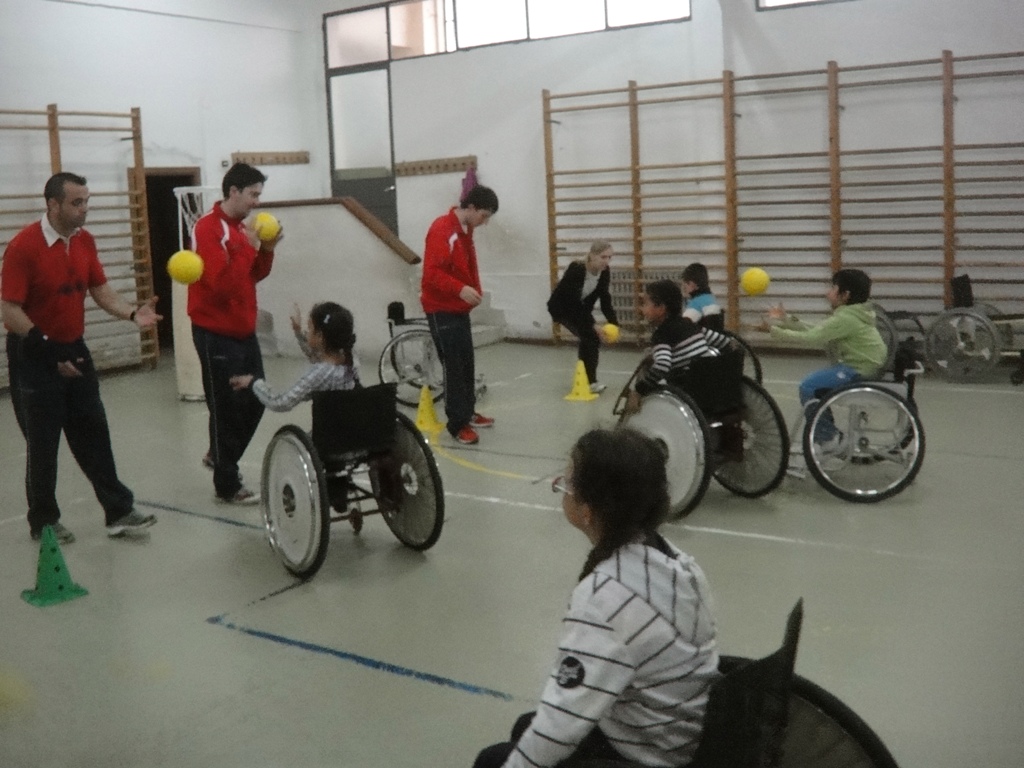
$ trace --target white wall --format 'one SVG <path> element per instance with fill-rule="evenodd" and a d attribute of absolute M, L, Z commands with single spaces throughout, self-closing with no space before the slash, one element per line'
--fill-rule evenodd
<path fill-rule="evenodd" d="M 268 168 L 267 199 L 322 197 L 329 191 L 328 160 L 319 19 L 304 13 L 301 5 L 263 0 L 117 0 L 103 3 L 36 0 L 0 0 L 0 109 L 40 109 L 53 102 L 61 109 L 124 112 L 136 106 L 141 108 L 146 166 L 200 166 L 205 184 L 218 186 L 224 171 L 221 164 L 233 151 L 310 150 L 313 164 L 306 166 L 276 166 Z M 0 153 L 5 169 L 0 185 L 7 189 L 25 179 L 18 190 L 40 188 L 48 173 L 48 152 L 33 153 L 31 166 L 24 154 Z M 64 163 L 66 168 L 96 177 L 100 170 L 88 168 L 92 154 L 77 137 L 64 136 Z M 121 156 L 130 160 L 130 144 L 123 142 Z M 45 135 L 34 135 L 45 151 Z M 116 136 L 97 139 L 116 145 Z M 26 142 L 26 134 L 17 134 L 16 141 Z M 8 136 L 0 134 L 0 142 L 8 144 Z"/>

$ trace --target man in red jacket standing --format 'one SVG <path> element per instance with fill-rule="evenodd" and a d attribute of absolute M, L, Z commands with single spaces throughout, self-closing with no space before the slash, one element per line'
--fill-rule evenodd
<path fill-rule="evenodd" d="M 260 497 L 242 484 L 238 463 L 256 430 L 265 409 L 249 389 L 234 391 L 229 382 L 233 375 L 250 374 L 260 379 L 265 375 L 256 332 L 257 305 L 256 286 L 272 269 L 275 248 L 282 236 L 280 232 L 273 240 L 261 242 L 256 233 L 245 226 L 244 221 L 258 204 L 267 177 L 257 169 L 244 163 L 236 163 L 226 173 L 222 182 L 223 200 L 215 204 L 212 210 L 197 221 L 192 234 L 193 249 L 203 258 L 204 267 L 201 279 L 189 287 L 188 311 L 192 324 L 193 338 L 201 364 L 204 391 L 209 411 L 209 453 L 202 462 L 213 469 L 215 494 L 219 501 L 236 504 L 256 504 Z"/>
<path fill-rule="evenodd" d="M 466 193 L 459 205 L 434 221 L 426 236 L 421 287 L 421 301 L 445 374 L 445 406 L 448 432 L 461 444 L 477 444 L 479 438 L 476 429 L 493 426 L 494 420 L 475 412 L 475 359 L 469 312 L 483 300 L 473 238 L 474 229 L 486 224 L 498 208 L 498 199 L 493 189 L 478 184 Z"/>

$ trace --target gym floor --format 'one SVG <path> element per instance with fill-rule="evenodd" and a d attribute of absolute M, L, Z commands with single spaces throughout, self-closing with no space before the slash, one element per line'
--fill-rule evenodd
<path fill-rule="evenodd" d="M 0 397 L 3 510 L 0 515 L 0 765 L 21 768 L 87 766 L 414 768 L 470 765 L 479 748 L 504 738 L 516 715 L 533 708 L 552 661 L 566 602 L 587 550 L 587 541 L 565 521 L 548 481 L 561 471 L 574 438 L 590 427 L 613 425 L 612 403 L 640 356 L 637 348 L 617 347 L 603 353 L 600 371 L 608 392 L 591 403 L 564 402 L 572 381 L 574 349 L 502 344 L 478 349 L 478 367 L 490 386 L 478 407 L 498 420 L 475 447 L 460 447 L 443 434 L 434 446 L 446 493 L 446 525 L 437 546 L 423 554 L 402 548 L 379 517 L 371 517 L 357 536 L 345 522 L 334 525 L 326 563 L 312 580 L 300 584 L 285 571 L 266 544 L 258 508 L 215 505 L 210 474 L 199 465 L 206 446 L 206 406 L 177 400 L 173 365 L 104 377 L 102 384 L 120 475 L 160 522 L 139 540 L 108 540 L 91 487 L 62 447 L 59 490 L 64 522 L 78 538 L 62 550 L 71 578 L 90 591 L 86 597 L 43 609 L 22 602 L 20 591 L 34 586 L 39 551 L 24 522 L 24 445 L 6 395 Z M 878 732 L 901 765 L 909 768 L 1016 767 L 1024 754 L 1023 599 L 1024 556 L 1024 389 L 1010 387 L 1006 368 L 984 383 L 958 384 L 927 377 L 917 394 L 927 438 L 927 454 L 918 480 L 898 497 L 872 506 L 842 502 L 808 479 L 787 478 L 781 488 L 760 500 L 739 499 L 713 483 L 703 502 L 687 519 L 666 525 L 665 534 L 702 564 L 714 590 L 722 653 L 763 656 L 780 644 L 786 613 L 802 595 L 806 613 L 796 670 L 844 700 Z M 796 383 L 817 358 L 765 356 L 765 385 L 790 421 L 797 414 Z M 292 422 L 308 427 L 308 407 L 286 414 L 267 413 L 242 465 L 248 484 L 258 487 L 263 450 L 279 425 Z M 279 358 L 266 361 L 271 385 L 286 387 L 303 368 L 303 361 Z M 366 379 L 374 380 L 375 361 L 365 360 Z"/>

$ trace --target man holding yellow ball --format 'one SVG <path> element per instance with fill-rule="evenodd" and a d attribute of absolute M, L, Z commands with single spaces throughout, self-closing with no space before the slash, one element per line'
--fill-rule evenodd
<path fill-rule="evenodd" d="M 209 411 L 209 452 L 203 459 L 203 464 L 213 470 L 215 495 L 218 501 L 234 504 L 254 504 L 259 502 L 259 496 L 242 484 L 238 464 L 262 417 L 264 408 L 249 389 L 234 391 L 229 382 L 231 376 L 249 374 L 261 379 L 265 374 L 256 332 L 257 306 L 256 285 L 271 273 L 276 246 L 284 236 L 274 217 L 254 222 L 254 228 L 246 228 L 245 220 L 258 205 L 266 177 L 261 171 L 245 163 L 236 163 L 226 173 L 222 182 L 223 200 L 216 203 L 211 211 L 197 221 L 192 234 L 193 248 L 204 261 L 200 279 L 189 286 L 188 313 L 192 322 L 193 338 L 200 361 L 204 391 Z"/>

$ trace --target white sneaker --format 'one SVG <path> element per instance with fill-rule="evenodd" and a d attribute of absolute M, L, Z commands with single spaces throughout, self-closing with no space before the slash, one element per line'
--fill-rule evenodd
<path fill-rule="evenodd" d="M 607 389 L 607 386 L 596 381 L 590 384 L 590 392 L 594 394 L 599 394 Z"/>

